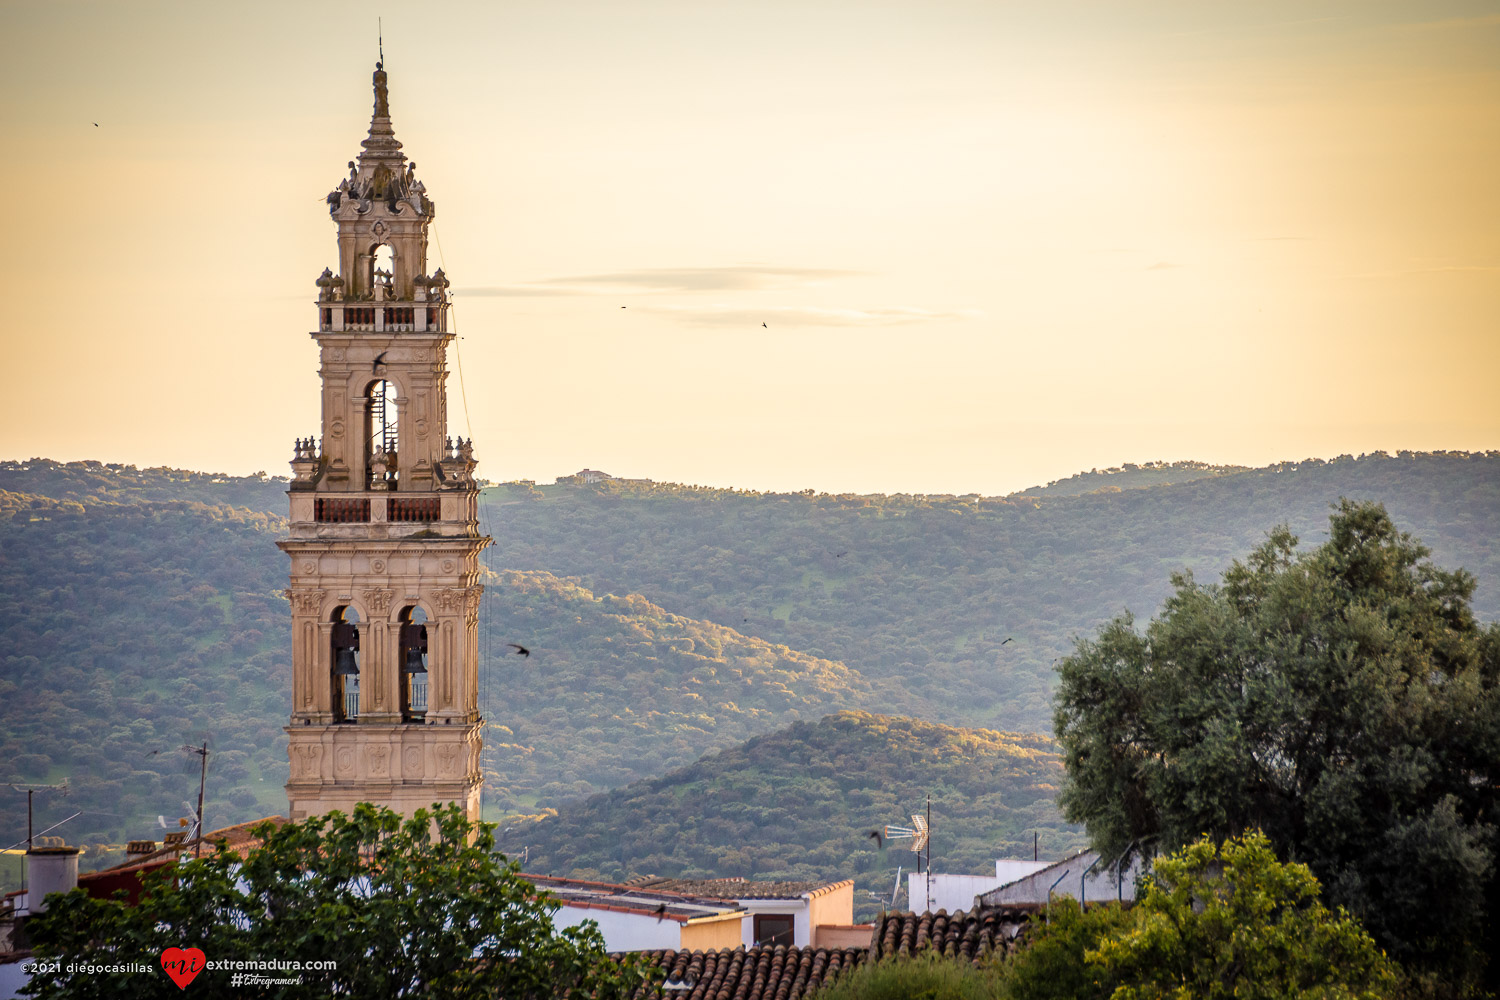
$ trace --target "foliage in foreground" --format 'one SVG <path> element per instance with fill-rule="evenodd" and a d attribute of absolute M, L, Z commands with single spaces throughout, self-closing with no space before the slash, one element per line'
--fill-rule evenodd
<path fill-rule="evenodd" d="M 1427 549 L 1396 528 L 1381 505 L 1344 501 L 1333 515 L 1329 541 L 1311 552 L 1296 554 L 1296 539 L 1281 527 L 1243 563 L 1235 562 L 1219 586 L 1201 586 L 1183 574 L 1160 616 L 1141 635 L 1127 614 L 1108 625 L 1061 664 L 1055 725 L 1068 773 L 1059 801 L 1069 819 L 1085 823 L 1096 847 L 1109 857 L 1150 842 L 1168 850 L 1193 841 L 1204 831 L 1221 838 L 1248 828 L 1263 829 L 1278 854 L 1304 861 L 1327 888 L 1331 902 L 1348 908 L 1402 964 L 1456 983 L 1476 983 L 1493 927 L 1485 896 L 1496 897 L 1496 823 L 1500 818 L 1500 627 L 1479 627 L 1468 607 L 1475 580 L 1464 571 L 1444 571 L 1426 561 Z"/>
<path fill-rule="evenodd" d="M 52 899 L 49 910 L 28 924 L 38 959 L 57 959 L 57 967 L 30 980 L 27 995 L 46 998 L 178 997 L 181 990 L 159 967 L 165 948 L 201 948 L 209 961 L 336 961 L 333 970 L 263 973 L 274 978 L 301 978 L 301 984 L 261 988 L 260 996 L 461 997 L 485 998 L 626 997 L 647 980 L 639 965 L 607 959 L 602 938 L 594 925 L 554 932 L 550 918 L 557 904 L 540 897 L 513 864 L 494 854 L 491 824 L 471 825 L 457 805 L 437 806 L 404 821 L 392 810 L 361 803 L 350 817 L 337 812 L 276 828 L 264 823 L 254 832 L 264 840 L 243 859 L 221 846 L 214 854 L 152 873 L 138 906 L 90 898 L 81 890 Z M 205 970 L 191 984 L 202 996 L 232 995 L 230 971 Z M 153 972 L 83 973 L 67 971 L 77 962 L 103 966 L 137 963 L 152 967 Z"/>
<path fill-rule="evenodd" d="M 1111 1000 L 1152 1000 L 1190 996 L 1198 1000 L 1290 1000 L 1380 1000 L 1395 986 L 1394 972 L 1373 940 L 1347 911 L 1330 911 L 1319 901 L 1320 885 L 1305 865 L 1278 862 L 1265 835 L 1257 832 L 1216 845 L 1206 837 L 1172 856 L 1156 860 L 1144 898 L 1132 909 L 1133 925 L 1120 934 L 1105 938 L 1085 958 L 1118 986 Z"/>
<path fill-rule="evenodd" d="M 978 967 L 968 962 L 945 957 L 930 952 L 913 956 L 889 957 L 878 962 L 861 964 L 818 990 L 812 1000 L 987 1000 L 997 996 L 996 973 L 993 967 Z"/>

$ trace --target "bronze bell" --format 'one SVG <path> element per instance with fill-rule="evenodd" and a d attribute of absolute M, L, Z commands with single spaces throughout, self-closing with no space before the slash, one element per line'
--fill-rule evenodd
<path fill-rule="evenodd" d="M 340 647 L 336 653 L 333 674 L 337 676 L 358 676 L 359 672 L 354 651 L 346 647 Z"/>
<path fill-rule="evenodd" d="M 422 673 L 426 673 L 427 669 L 424 662 L 424 658 L 420 650 L 415 647 L 408 647 L 404 667 L 405 672 L 412 674 Z"/>

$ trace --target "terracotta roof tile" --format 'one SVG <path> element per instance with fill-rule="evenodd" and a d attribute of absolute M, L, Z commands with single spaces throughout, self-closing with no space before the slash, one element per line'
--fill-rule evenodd
<path fill-rule="evenodd" d="M 825 982 L 867 959 L 865 949 L 816 949 L 776 945 L 702 952 L 676 951 L 651 951 L 640 953 L 644 959 L 662 969 L 667 978 L 660 996 L 674 1000 L 799 1000 Z M 658 995 L 648 989 L 638 994 L 638 998 Z"/>
<path fill-rule="evenodd" d="M 649 887 L 594 882 L 560 877 L 523 874 L 522 878 L 551 893 L 564 905 L 587 909 L 597 909 L 646 914 L 685 923 L 695 919 L 741 913 L 743 909 L 734 903 L 721 898 L 691 895 Z"/>
<path fill-rule="evenodd" d="M 934 948 L 946 956 L 963 958 L 977 962 L 996 952 L 1009 953 L 1017 947 L 1017 940 L 1025 931 L 1035 907 L 1005 907 L 956 912 L 950 915 L 945 909 L 930 913 L 893 912 L 885 914 L 877 924 L 873 938 L 872 958 L 878 959 L 894 955 L 908 955 Z"/>
<path fill-rule="evenodd" d="M 752 881 L 741 878 L 701 879 L 687 879 L 646 876 L 638 876 L 626 881 L 628 885 L 705 897 L 725 899 L 800 899 L 804 894 L 815 897 L 853 883 L 851 879 L 832 881 Z"/>

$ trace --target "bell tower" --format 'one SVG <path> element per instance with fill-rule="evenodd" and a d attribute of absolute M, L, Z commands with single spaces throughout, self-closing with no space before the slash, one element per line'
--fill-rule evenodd
<path fill-rule="evenodd" d="M 372 801 L 408 815 L 435 802 L 458 802 L 477 821 L 480 808 L 480 719 L 477 700 L 479 553 L 491 540 L 479 534 L 472 442 L 447 436 L 446 349 L 450 340 L 448 283 L 441 270 L 427 272 L 428 231 L 436 212 L 391 126 L 386 72 L 378 62 L 374 76 L 374 111 L 362 151 L 326 202 L 338 233 L 339 267 L 318 277 L 316 341 L 320 351 L 321 435 L 296 441 L 291 466 L 289 537 L 277 542 L 290 558 L 293 684 L 289 737 L 290 779 L 286 787 L 292 820 Z"/>

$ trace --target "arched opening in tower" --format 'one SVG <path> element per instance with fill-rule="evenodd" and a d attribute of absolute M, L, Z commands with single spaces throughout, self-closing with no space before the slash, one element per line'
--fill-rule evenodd
<path fill-rule="evenodd" d="M 427 663 L 428 641 L 425 609 L 414 605 L 403 608 L 399 633 L 399 661 L 401 665 L 401 709 L 404 722 L 421 722 L 425 718 L 428 702 L 428 672 Z"/>
<path fill-rule="evenodd" d="M 388 300 L 393 299 L 393 278 L 395 270 L 394 259 L 394 250 L 388 245 L 382 244 L 375 247 L 373 259 L 372 289 L 384 289 L 383 299 Z"/>
<path fill-rule="evenodd" d="M 352 607 L 342 606 L 333 611 L 331 637 L 331 701 L 335 723 L 352 723 L 358 720 L 360 708 L 360 694 L 358 656 L 359 645 L 358 612 Z"/>
<path fill-rule="evenodd" d="M 370 487 L 374 489 L 395 489 L 398 478 L 398 464 L 397 460 L 399 440 L 398 431 L 399 420 L 396 385 L 386 380 L 377 380 L 370 385 L 367 391 L 368 405 L 366 409 L 366 466 L 369 471 Z"/>

